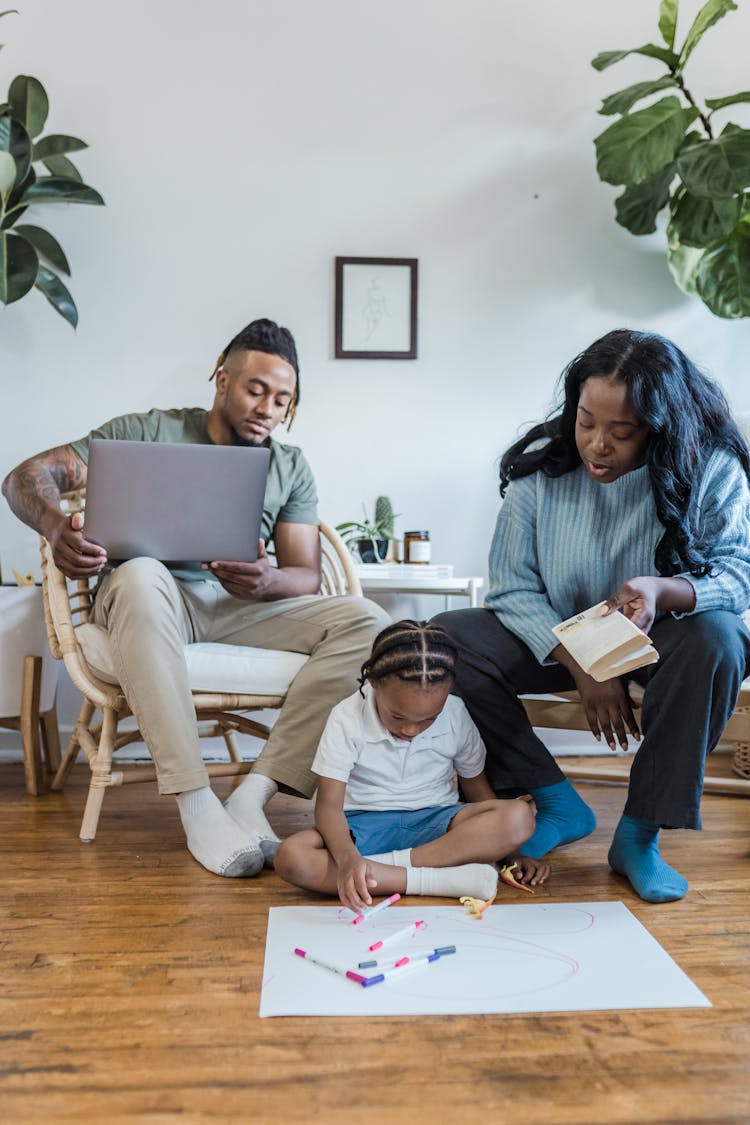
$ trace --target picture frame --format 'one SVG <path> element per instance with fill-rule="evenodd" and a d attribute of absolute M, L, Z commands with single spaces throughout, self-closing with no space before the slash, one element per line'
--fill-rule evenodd
<path fill-rule="evenodd" d="M 353 257 L 338 256 L 335 260 L 335 358 L 340 359 L 385 359 L 408 360 L 417 359 L 417 321 L 418 259 L 412 258 Z"/>

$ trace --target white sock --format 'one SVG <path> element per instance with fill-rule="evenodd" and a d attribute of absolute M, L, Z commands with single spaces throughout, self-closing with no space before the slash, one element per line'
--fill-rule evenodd
<path fill-rule="evenodd" d="M 272 863 L 280 839 L 273 830 L 263 811 L 266 804 L 278 791 L 278 785 L 273 779 L 257 773 L 251 772 L 225 802 L 224 808 L 235 823 L 251 838 L 257 839 L 267 863 Z"/>
<path fill-rule="evenodd" d="M 403 849 L 384 853 L 368 855 L 364 858 L 377 862 L 407 868 L 411 866 L 411 849 Z"/>
<path fill-rule="evenodd" d="M 180 793 L 176 797 L 182 823 L 186 836 L 188 849 L 195 859 L 213 873 L 229 877 L 249 877 L 257 874 L 263 866 L 263 855 L 257 843 L 250 839 L 225 811 L 220 802 L 209 786 Z"/>
<path fill-rule="evenodd" d="M 498 871 L 490 864 L 471 863 L 459 866 L 439 868 L 421 867 L 406 867 L 406 893 L 410 895 L 422 895 L 440 897 L 458 897 L 465 895 L 487 899 L 491 898 L 496 892 L 498 880 Z"/>

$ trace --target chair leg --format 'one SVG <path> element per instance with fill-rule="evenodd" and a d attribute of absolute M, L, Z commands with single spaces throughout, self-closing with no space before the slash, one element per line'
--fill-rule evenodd
<path fill-rule="evenodd" d="M 20 724 L 26 785 L 26 792 L 37 797 L 44 788 L 44 772 L 42 764 L 40 736 L 40 720 L 39 705 L 41 688 L 42 658 L 37 656 L 26 656 L 24 660 L 23 674 Z"/>
<path fill-rule="evenodd" d="M 744 779 L 750 779 L 750 741 L 736 742 L 732 767 L 735 774 Z"/>
<path fill-rule="evenodd" d="M 88 728 L 96 708 L 90 701 L 84 700 L 64 758 L 57 770 L 51 785 L 53 791 L 61 790 L 76 759 L 80 748 L 80 731 Z"/>
<path fill-rule="evenodd" d="M 40 715 L 42 740 L 47 772 L 54 775 L 61 765 L 61 757 L 59 731 L 56 708 L 56 704 L 54 702 L 52 708 Z"/>
<path fill-rule="evenodd" d="M 80 833 L 81 842 L 91 842 L 95 838 L 105 791 L 111 785 L 111 765 L 115 744 L 118 718 L 117 714 L 112 708 L 105 708 L 104 712 L 98 752 L 92 768 L 92 775 Z"/>

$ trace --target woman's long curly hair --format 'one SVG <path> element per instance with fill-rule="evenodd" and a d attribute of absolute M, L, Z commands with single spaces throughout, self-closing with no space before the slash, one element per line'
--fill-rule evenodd
<path fill-rule="evenodd" d="M 591 377 L 613 377 L 625 384 L 633 411 L 650 429 L 646 457 L 658 518 L 666 531 L 656 549 L 655 564 L 659 574 L 669 576 L 685 570 L 697 577 L 710 573 L 709 547 L 699 527 L 698 489 L 711 453 L 720 448 L 735 453 L 750 481 L 750 455 L 720 387 L 702 373 L 674 343 L 658 335 L 619 328 L 597 340 L 571 362 L 561 376 L 563 405 L 544 422 L 535 425 L 503 454 L 500 464 L 500 492 L 503 497 L 510 481 L 541 471 L 549 477 L 562 476 L 582 464 L 575 440 L 575 423 L 581 387 Z"/>

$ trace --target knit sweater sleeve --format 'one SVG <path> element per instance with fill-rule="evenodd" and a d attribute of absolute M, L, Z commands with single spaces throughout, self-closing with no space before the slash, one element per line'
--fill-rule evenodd
<path fill-rule="evenodd" d="M 693 613 L 722 609 L 742 615 L 750 606 L 750 491 L 745 473 L 740 463 L 732 453 L 723 450 L 715 452 L 709 461 L 701 486 L 700 509 L 701 530 L 713 544 L 709 554 L 712 573 L 703 577 L 696 577 L 687 572 L 680 574 L 693 585 L 697 599 Z"/>
<path fill-rule="evenodd" d="M 544 662 L 558 642 L 551 630 L 559 621 L 559 616 L 551 605 L 540 573 L 537 546 L 536 474 L 511 482 L 499 512 L 489 556 L 490 587 L 484 606 L 494 611 L 501 623 L 527 644 L 540 663 Z"/>

